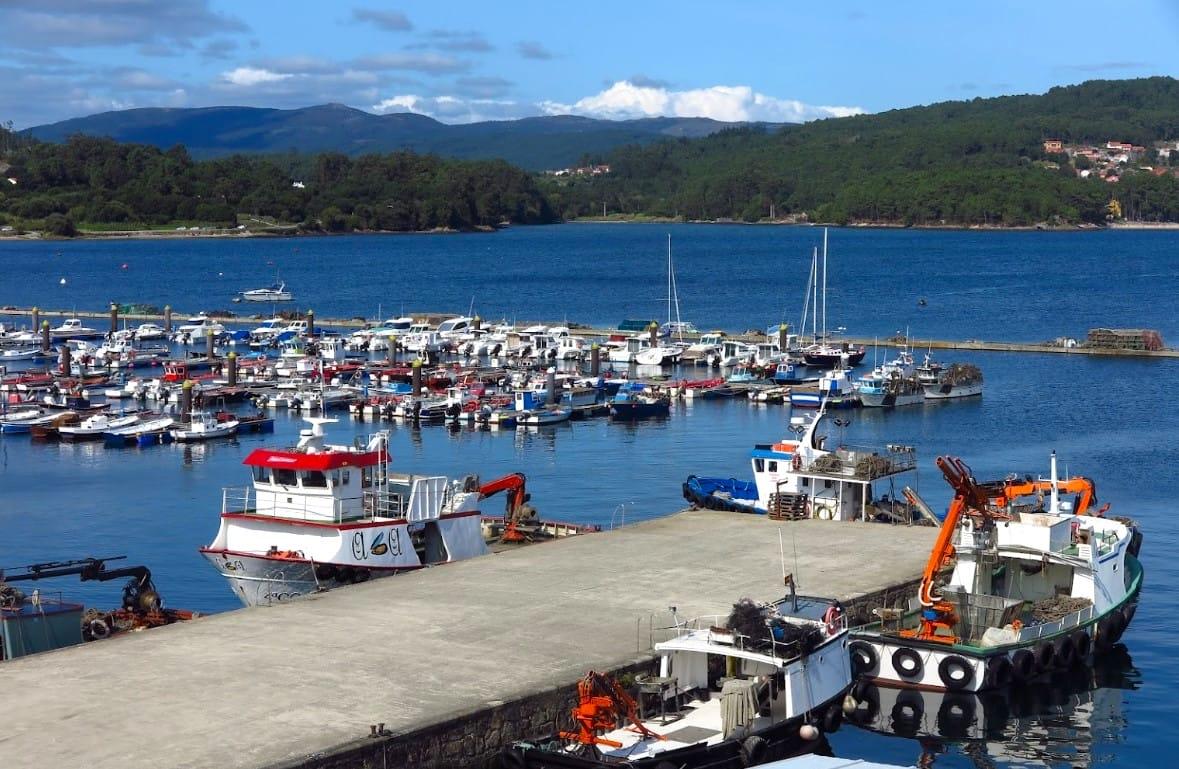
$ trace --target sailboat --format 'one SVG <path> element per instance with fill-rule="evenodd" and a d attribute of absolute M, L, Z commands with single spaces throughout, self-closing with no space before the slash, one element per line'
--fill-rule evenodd
<path fill-rule="evenodd" d="M 671 236 L 669 232 L 668 237 L 668 320 L 659 328 L 659 336 L 670 339 L 673 335 L 678 337 L 678 343 L 663 343 L 645 348 L 637 352 L 634 357 L 635 362 L 641 365 L 672 365 L 679 360 L 687 346 L 683 338 L 684 333 L 695 333 L 696 329 L 689 323 L 682 322 L 679 313 L 678 293 L 676 287 L 672 255 Z"/>
<path fill-rule="evenodd" d="M 812 333 L 813 343 L 802 351 L 807 365 L 827 369 L 839 367 L 855 367 L 865 358 L 866 350 L 863 346 L 853 348 L 847 343 L 833 344 L 828 337 L 826 311 L 828 238 L 826 227 L 824 232 L 821 268 L 821 279 L 817 248 L 813 254 L 811 276 L 811 290 L 814 295 L 811 309 L 812 315 Z M 822 284 L 821 307 L 821 335 L 819 329 L 820 306 L 818 293 L 819 280 Z"/>

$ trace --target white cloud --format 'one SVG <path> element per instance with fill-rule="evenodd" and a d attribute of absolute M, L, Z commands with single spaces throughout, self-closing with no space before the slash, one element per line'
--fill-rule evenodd
<path fill-rule="evenodd" d="M 766 121 L 771 122 L 797 122 L 830 117 L 844 117 L 865 112 L 861 107 L 811 105 L 795 100 L 777 98 L 756 92 L 748 86 L 716 86 L 678 91 L 650 85 L 639 85 L 626 80 L 616 82 L 605 90 L 570 104 L 549 101 L 541 102 L 540 107 L 546 114 L 576 114 L 599 118 L 620 119 L 664 116 L 685 117 L 704 117 L 726 122 Z"/>
<path fill-rule="evenodd" d="M 250 67 L 240 67 L 222 74 L 223 80 L 231 85 L 247 87 L 284 80 L 291 77 L 291 74 L 275 72 L 265 69 Z"/>
<path fill-rule="evenodd" d="M 424 96 L 413 94 L 400 94 L 380 100 L 369 108 L 379 114 L 407 112 L 428 116 L 449 123 L 466 123 L 512 119 L 537 113 L 534 107 L 514 101 L 485 98 L 467 99 L 450 95 L 434 96 Z"/>

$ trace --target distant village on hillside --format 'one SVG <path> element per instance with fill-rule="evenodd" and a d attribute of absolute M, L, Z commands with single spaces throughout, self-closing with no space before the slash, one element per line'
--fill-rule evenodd
<path fill-rule="evenodd" d="M 1162 176 L 1170 174 L 1179 179 L 1179 167 L 1172 167 L 1173 160 L 1179 160 L 1179 140 L 1156 141 L 1150 148 L 1126 142 L 1111 140 L 1100 146 L 1081 144 L 1068 144 L 1059 139 L 1046 139 L 1043 143 L 1043 151 L 1050 156 L 1063 156 L 1060 162 L 1046 161 L 1044 166 L 1058 170 L 1062 163 L 1072 165 L 1078 177 L 1088 178 L 1095 174 L 1101 179 L 1110 183 L 1116 183 L 1126 171 L 1135 171 Z"/>

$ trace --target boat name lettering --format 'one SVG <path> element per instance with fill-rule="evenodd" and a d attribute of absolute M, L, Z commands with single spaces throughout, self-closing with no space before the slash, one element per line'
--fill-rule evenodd
<path fill-rule="evenodd" d="M 363 532 L 358 531 L 354 534 L 352 542 L 352 553 L 355 560 L 363 560 L 367 559 L 368 555 L 365 545 Z"/>

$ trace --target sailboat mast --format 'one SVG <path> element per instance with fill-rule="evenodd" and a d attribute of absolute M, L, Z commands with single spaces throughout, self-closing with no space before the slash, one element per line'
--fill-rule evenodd
<path fill-rule="evenodd" d="M 814 275 L 814 279 L 812 282 L 812 338 L 817 342 L 817 333 L 818 327 L 817 323 L 818 307 L 818 284 L 819 280 L 818 269 L 818 251 L 816 247 L 813 251 L 812 264 L 812 271 Z"/>
<path fill-rule="evenodd" d="M 669 325 L 672 321 L 672 295 L 673 287 L 672 254 L 671 235 L 669 232 L 667 236 L 668 246 L 668 270 L 667 303 L 667 318 Z"/>
<path fill-rule="evenodd" d="M 827 275 L 828 231 L 826 227 L 824 228 L 823 249 L 823 281 L 822 304 L 822 323 L 823 339 L 827 338 L 826 313 L 827 285 Z"/>

